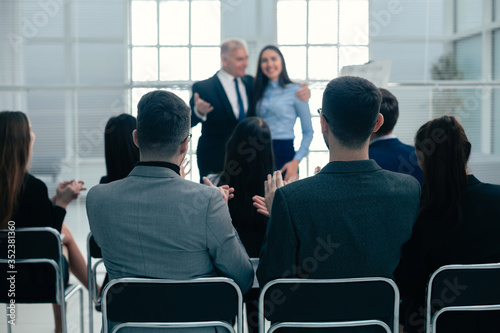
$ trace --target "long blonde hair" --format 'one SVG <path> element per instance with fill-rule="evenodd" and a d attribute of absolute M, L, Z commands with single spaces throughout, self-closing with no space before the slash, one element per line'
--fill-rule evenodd
<path fill-rule="evenodd" d="M 22 188 L 27 166 L 29 162 L 31 139 L 29 123 L 27 116 L 23 113 L 19 111 L 1 111 L 0 114 L 0 209 L 0 228 L 6 228 L 8 222 L 11 218 L 17 203 L 18 196 Z"/>

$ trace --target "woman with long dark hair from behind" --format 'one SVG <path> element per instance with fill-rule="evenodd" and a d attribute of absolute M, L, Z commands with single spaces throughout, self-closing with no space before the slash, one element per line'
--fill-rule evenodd
<path fill-rule="evenodd" d="M 49 199 L 46 185 L 40 180 L 31 175 L 28 171 L 35 137 L 30 125 L 28 118 L 24 113 L 17 111 L 0 111 L 0 229 L 6 229 L 8 221 L 15 221 L 15 228 L 30 227 L 51 227 L 57 230 L 63 235 L 63 251 L 67 260 L 63 272 L 66 284 L 69 278 L 68 265 L 69 261 L 69 268 L 85 287 L 88 287 L 87 267 L 82 255 L 69 229 L 63 222 L 66 212 L 66 208 L 72 200 L 76 199 L 81 191 L 85 189 L 82 181 L 66 181 L 59 184 L 53 197 Z M 62 332 L 62 325 L 59 305 L 53 304 L 56 333 Z"/>
<path fill-rule="evenodd" d="M 237 125 L 227 144 L 224 167 L 223 172 L 217 175 L 208 175 L 209 179 L 218 186 L 227 185 L 234 188 L 234 198 L 228 201 L 228 205 L 233 224 L 238 233 L 240 239 L 251 258 L 258 258 L 266 230 L 268 217 L 257 212 L 253 205 L 252 197 L 256 195 L 264 196 L 264 184 L 268 174 L 272 174 L 274 169 L 274 161 L 271 132 L 269 126 L 263 119 L 256 117 L 250 117 L 245 119 Z M 257 312 L 258 289 L 253 289 L 245 295 L 248 328 L 250 333 L 257 332 L 258 325 Z"/>
<path fill-rule="evenodd" d="M 419 163 L 424 175 L 420 211 L 410 239 L 403 247 L 401 261 L 395 272 L 396 281 L 400 289 L 402 299 L 400 316 L 406 332 L 418 332 L 423 330 L 424 320 L 419 310 L 424 308 L 426 284 L 430 275 L 441 266 L 449 264 L 467 264 L 500 262 L 500 247 L 498 241 L 500 234 L 500 186 L 483 183 L 469 173 L 467 165 L 471 150 L 471 145 L 461 125 L 455 117 L 445 116 L 427 122 L 419 129 L 415 138 L 415 147 Z M 498 330 L 496 322 L 499 312 L 486 314 L 477 313 L 450 317 L 439 331 L 445 332 L 492 332 Z"/>
<path fill-rule="evenodd" d="M 133 143 L 132 133 L 136 128 L 136 118 L 128 114 L 122 114 L 110 118 L 106 124 L 104 136 L 105 150 L 105 159 L 107 174 L 101 178 L 100 183 L 106 183 L 125 178 L 134 167 L 139 160 L 139 148 Z"/>
<path fill-rule="evenodd" d="M 311 116 L 308 103 L 299 99 L 295 94 L 302 86 L 291 81 L 288 75 L 284 58 L 281 52 L 276 46 L 268 45 L 262 49 L 259 55 L 257 74 L 254 81 L 253 108 L 256 115 L 262 118 L 269 124 L 273 138 L 273 148 L 275 156 L 275 169 L 282 172 L 286 181 L 298 180 L 298 167 L 301 159 L 308 154 L 313 135 Z M 301 120 L 302 140 L 299 149 L 296 153 L 293 144 L 294 136 L 294 127 L 297 117 Z"/>
<path fill-rule="evenodd" d="M 272 174 L 274 166 L 274 161 L 270 128 L 263 119 L 256 117 L 249 117 L 238 124 L 227 143 L 224 167 L 223 172 L 209 177 L 217 186 L 227 185 L 234 188 L 234 198 L 228 201 L 229 209 L 234 226 L 250 257 L 259 257 L 261 245 L 266 231 L 267 217 L 258 213 L 253 206 L 252 196 L 257 195 L 264 196 L 264 183 L 268 174 Z"/>

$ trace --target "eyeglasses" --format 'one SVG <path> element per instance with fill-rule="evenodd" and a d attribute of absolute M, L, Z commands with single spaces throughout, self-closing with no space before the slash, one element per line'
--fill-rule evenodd
<path fill-rule="evenodd" d="M 193 134 L 189 133 L 184 140 L 181 141 L 181 144 L 185 142 L 186 142 L 187 139 L 192 137 L 192 135 Z"/>
<path fill-rule="evenodd" d="M 322 108 L 318 108 L 317 111 L 319 115 L 323 115 L 324 118 L 327 123 L 328 123 L 328 119 L 324 113 L 322 112 Z"/>

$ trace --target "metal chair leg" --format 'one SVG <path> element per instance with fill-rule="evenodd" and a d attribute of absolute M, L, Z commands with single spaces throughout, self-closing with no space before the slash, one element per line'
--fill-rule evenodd
<path fill-rule="evenodd" d="M 80 323 L 81 333 L 84 333 L 84 301 L 83 288 L 80 288 L 79 293 L 80 291 Z"/>
<path fill-rule="evenodd" d="M 60 305 L 61 313 L 62 329 L 63 333 L 68 333 L 67 325 L 66 312 L 66 303 L 64 300 L 63 304 Z"/>
<path fill-rule="evenodd" d="M 89 328 L 89 333 L 93 333 L 93 305 L 94 283 L 92 274 L 89 269 L 88 272 L 88 283 L 88 298 Z M 88 263 L 89 267 L 92 263 Z"/>

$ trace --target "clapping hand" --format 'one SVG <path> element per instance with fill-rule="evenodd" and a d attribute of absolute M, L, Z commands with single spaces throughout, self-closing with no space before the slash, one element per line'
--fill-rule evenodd
<path fill-rule="evenodd" d="M 87 189 L 83 186 L 84 182 L 80 180 L 73 180 L 69 181 L 66 181 L 59 183 L 56 189 L 56 195 L 52 199 L 54 204 L 63 208 L 66 208 L 72 200 L 78 198 L 80 192 Z"/>
<path fill-rule="evenodd" d="M 217 187 L 206 177 L 203 177 L 203 180 L 204 184 L 218 189 L 222 193 L 224 201 L 228 204 L 228 200 L 232 199 L 234 196 L 234 188 L 230 187 L 227 185 L 225 185 Z"/>
<path fill-rule="evenodd" d="M 191 171 L 191 167 L 186 171 L 187 168 L 190 162 L 186 157 L 185 157 L 182 162 L 180 166 L 180 174 L 182 178 L 185 178 Z"/>
<path fill-rule="evenodd" d="M 253 205 L 257 208 L 257 212 L 265 216 L 269 217 L 271 212 L 272 204 L 275 192 L 279 188 L 287 184 L 283 180 L 282 175 L 280 171 L 275 171 L 272 177 L 269 173 L 268 178 L 264 183 L 265 191 L 265 197 L 257 196 L 253 197 L 254 204 Z"/>
<path fill-rule="evenodd" d="M 254 202 L 253 205 L 257 210 L 257 212 L 267 217 L 270 217 L 270 213 L 266 207 L 265 198 L 261 196 L 256 195 L 252 198 Z"/>

